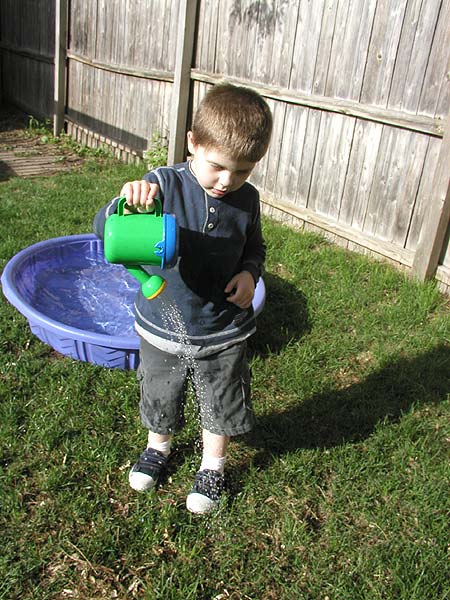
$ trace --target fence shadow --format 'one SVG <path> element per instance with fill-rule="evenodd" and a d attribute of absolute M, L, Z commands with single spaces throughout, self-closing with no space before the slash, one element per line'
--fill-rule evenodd
<path fill-rule="evenodd" d="M 29 119 L 29 115 L 28 115 L 20 109 L 10 105 L 3 103 L 0 107 L 0 133 L 13 131 L 25 129 L 28 125 Z"/>
<path fill-rule="evenodd" d="M 289 342 L 301 339 L 310 329 L 306 297 L 296 287 L 280 277 L 270 273 L 264 273 L 264 280 L 266 291 L 266 303 L 264 309 L 257 318 L 257 331 L 250 339 L 248 344 L 250 357 L 257 355 L 264 357 L 270 354 L 279 353 Z"/>
<path fill-rule="evenodd" d="M 14 145 L 14 136 L 12 135 L 15 130 L 21 130 L 26 128 L 27 116 L 18 109 L 2 104 L 0 107 L 0 150 L 5 155 L 12 152 Z M 0 181 L 5 181 L 17 175 L 14 170 L 3 158 L 0 162 Z"/>
<path fill-rule="evenodd" d="M 67 113 L 69 118 L 76 124 L 94 132 L 100 136 L 104 136 L 108 138 L 131 148 L 139 153 L 143 152 L 147 149 L 148 141 L 147 139 L 120 128 L 113 125 L 90 116 L 90 115 L 68 108 Z"/>
<path fill-rule="evenodd" d="M 268 466 L 275 455 L 279 456 L 299 449 L 328 448 L 350 442 L 358 442 L 368 437 L 374 430 L 378 424 L 386 420 L 394 422 L 399 420 L 402 414 L 413 406 L 439 403 L 445 399 L 450 390 L 450 344 L 444 343 L 416 357 L 401 359 L 385 366 L 362 381 L 343 389 L 332 390 L 304 399 L 299 397 L 297 405 L 279 413 L 274 413 L 260 417 L 255 430 L 246 437 L 246 442 L 260 451 L 254 461 L 261 466 Z"/>
<path fill-rule="evenodd" d="M 12 177 L 16 176 L 16 172 L 7 164 L 7 162 L 0 160 L 0 181 L 5 181 L 11 178 Z"/>

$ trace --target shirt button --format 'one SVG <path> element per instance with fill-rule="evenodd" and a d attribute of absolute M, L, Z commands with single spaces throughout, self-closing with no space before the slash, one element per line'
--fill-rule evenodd
<path fill-rule="evenodd" d="M 209 209 L 210 213 L 215 213 L 216 211 L 215 207 L 211 206 Z"/>
<path fill-rule="evenodd" d="M 210 230 L 214 228 L 214 223 L 210 223 L 212 222 L 208 223 L 207 228 Z"/>

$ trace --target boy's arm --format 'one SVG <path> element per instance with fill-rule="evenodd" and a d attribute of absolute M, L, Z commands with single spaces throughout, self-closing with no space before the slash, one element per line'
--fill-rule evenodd
<path fill-rule="evenodd" d="M 249 308 L 252 303 L 257 282 L 260 276 L 262 275 L 266 252 L 266 248 L 262 234 L 260 216 L 259 201 L 257 207 L 256 214 L 252 224 L 247 233 L 247 239 L 242 258 L 241 267 L 241 271 L 234 276 L 228 283 L 224 291 L 228 295 L 227 300 L 243 309 Z"/>
<path fill-rule="evenodd" d="M 242 271 L 248 271 L 252 276 L 256 285 L 259 278 L 262 274 L 266 255 L 266 247 L 262 233 L 259 202 L 258 201 L 256 214 L 252 224 L 247 233 L 247 240 L 242 257 L 241 268 Z"/>
<path fill-rule="evenodd" d="M 116 197 L 105 206 L 98 211 L 94 217 L 93 228 L 94 233 L 101 239 L 103 240 L 104 236 L 104 232 L 105 222 L 108 217 L 116 212 L 118 203 L 119 201 L 119 197 Z"/>

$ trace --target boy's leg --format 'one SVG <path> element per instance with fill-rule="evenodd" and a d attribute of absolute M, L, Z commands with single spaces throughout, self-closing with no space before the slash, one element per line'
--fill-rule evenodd
<path fill-rule="evenodd" d="M 170 355 L 160 351 L 141 339 L 140 358 L 140 363 L 137 374 L 141 389 L 140 410 L 142 423 L 149 430 L 147 446 L 129 473 L 129 482 L 131 487 L 137 491 L 146 491 L 153 488 L 161 472 L 165 468 L 170 451 L 173 432 L 182 426 L 184 400 L 186 384 L 186 370 L 179 362 L 176 356 Z"/>
<path fill-rule="evenodd" d="M 199 514 L 208 513 L 216 507 L 224 488 L 224 470 L 228 446 L 231 437 L 212 433 L 204 428 L 202 432 L 203 444 L 203 452 L 201 465 L 196 477 L 194 485 L 186 500 L 187 509 L 191 512 Z"/>
<path fill-rule="evenodd" d="M 166 458 L 169 456 L 171 447 L 172 440 L 173 434 L 163 435 L 149 431 L 147 445 L 147 449 L 154 449 L 162 453 Z"/>
<path fill-rule="evenodd" d="M 230 439 L 230 437 L 228 436 L 219 435 L 212 433 L 205 429 L 202 430 L 203 448 L 202 460 L 200 470 L 208 469 L 217 471 L 223 474 L 225 465 L 227 451 Z"/>
<path fill-rule="evenodd" d="M 217 505 L 221 494 L 225 487 L 223 474 L 230 437 L 249 432 L 254 425 L 254 415 L 250 399 L 250 373 L 246 353 L 246 342 L 235 345 L 213 355 L 196 360 L 197 371 L 194 380 L 199 403 L 203 430 L 203 455 L 201 467 L 197 473 L 193 488 L 187 499 L 187 507 L 191 512 L 202 513 L 211 512 Z"/>

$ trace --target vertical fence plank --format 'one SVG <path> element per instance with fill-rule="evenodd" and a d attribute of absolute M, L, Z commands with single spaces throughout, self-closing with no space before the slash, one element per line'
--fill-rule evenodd
<path fill-rule="evenodd" d="M 327 78 L 328 69 L 333 41 L 338 5 L 338 0 L 329 0 L 324 6 L 322 16 L 321 26 L 318 32 L 319 38 L 317 44 L 317 52 L 312 54 L 314 57 L 314 72 L 313 93 L 320 95 L 325 93 L 325 89 Z M 305 48 L 307 53 L 310 50 Z"/>
<path fill-rule="evenodd" d="M 66 54 L 68 34 L 68 0 L 56 0 L 55 9 L 55 58 L 54 81 L 54 115 L 53 130 L 55 136 L 59 135 L 64 127 L 64 122 L 66 93 Z"/>
<path fill-rule="evenodd" d="M 411 0 L 407 6 L 404 22 L 402 28 L 397 51 L 397 58 L 392 80 L 389 96 L 388 106 L 395 109 L 417 112 L 423 82 L 429 58 L 429 54 L 436 28 L 436 24 L 439 14 L 440 2 L 422 2 L 422 0 Z"/>
<path fill-rule="evenodd" d="M 187 118 L 190 93 L 190 72 L 192 65 L 195 32 L 196 28 L 197 0 L 184 0 L 180 3 L 176 50 L 176 58 L 169 130 L 168 165 L 183 161 L 185 152 L 185 139 Z"/>
<path fill-rule="evenodd" d="M 357 230 L 362 231 L 366 212 L 370 196 L 383 128 L 381 124 L 368 122 L 361 120 L 356 125 L 349 160 L 348 172 L 343 193 L 339 216 L 339 220 L 349 224 Z"/>
<path fill-rule="evenodd" d="M 425 219 L 435 193 L 433 189 L 433 177 L 426 174 L 432 173 L 437 163 L 442 142 L 441 139 L 430 137 L 424 164 L 423 171 L 415 205 L 409 229 L 405 247 L 415 252 L 419 242 L 421 233 Z"/>
<path fill-rule="evenodd" d="M 283 35 L 283 48 L 278 61 L 273 63 L 271 75 L 273 81 L 279 81 L 283 86 L 283 78 L 279 76 L 286 71 L 289 77 L 288 85 L 286 87 L 310 93 L 314 90 L 314 73 L 320 38 L 324 8 L 324 0 L 312 4 L 311 2 L 289 3 L 286 8 L 288 12 L 284 20 L 286 30 L 282 31 Z"/>
<path fill-rule="evenodd" d="M 343 98 L 359 99 L 363 82 L 369 44 L 376 5 L 374 0 L 348 0 L 344 3 L 340 2 L 337 12 L 325 90 L 326 95 Z"/>
<path fill-rule="evenodd" d="M 360 100 L 363 104 L 372 104 L 380 106 L 386 106 L 388 101 L 394 68 L 396 63 L 399 41 L 407 0 L 398 0 L 394 3 L 390 3 L 389 0 L 380 0 L 377 4 L 372 27 L 371 39 L 369 44 L 366 68 Z"/>
<path fill-rule="evenodd" d="M 441 112 L 441 106 L 447 107 L 449 104 L 445 98 L 445 93 L 440 98 L 440 92 L 443 85 L 441 66 L 450 63 L 450 29 L 448 25 L 450 22 L 450 2 L 447 1 L 443 3 L 430 51 L 429 59 L 423 83 L 421 87 L 421 94 L 418 112 L 434 116 L 440 116 L 445 118 L 446 111 Z M 443 87 L 448 91 L 448 85 Z M 441 98 L 444 103 L 439 103 Z"/>
<path fill-rule="evenodd" d="M 440 255 L 443 249 L 445 238 L 449 227 L 450 215 L 450 184 L 448 167 L 450 163 L 450 113 L 446 121 L 445 131 L 433 179 L 433 185 L 434 197 L 431 202 L 425 223 L 421 233 L 412 268 L 413 274 L 421 280 L 434 276 L 439 262 Z"/>
<path fill-rule="evenodd" d="M 324 112 L 322 116 L 317 141 L 317 147 L 315 163 L 312 174 L 311 185 L 309 193 L 308 207 L 321 214 L 337 218 L 340 208 L 347 170 L 348 163 L 355 124 L 355 119 L 345 116 L 334 117 Z"/>

